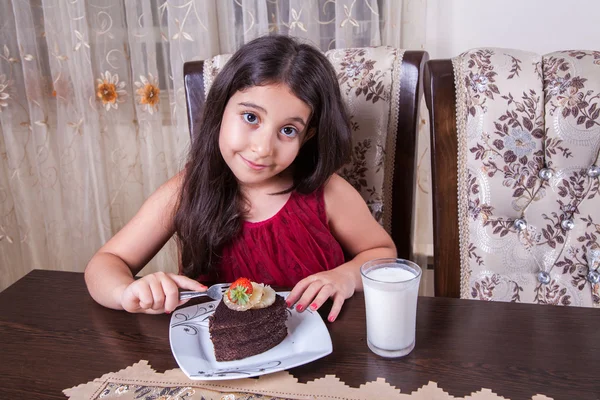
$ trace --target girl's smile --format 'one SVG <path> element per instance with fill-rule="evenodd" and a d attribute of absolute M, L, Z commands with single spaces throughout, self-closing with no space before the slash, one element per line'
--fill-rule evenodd
<path fill-rule="evenodd" d="M 262 170 L 268 167 L 268 165 L 261 164 L 255 163 L 247 159 L 240 155 L 240 156 L 248 165 L 251 168 L 258 171 Z"/>

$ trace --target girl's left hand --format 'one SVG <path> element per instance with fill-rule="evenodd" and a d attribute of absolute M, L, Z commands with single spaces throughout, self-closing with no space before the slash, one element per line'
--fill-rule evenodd
<path fill-rule="evenodd" d="M 353 275 L 346 270 L 338 268 L 331 270 L 317 273 L 307 277 L 298 282 L 285 300 L 289 308 L 295 304 L 298 312 L 302 312 L 309 307 L 313 311 L 318 309 L 328 298 L 333 297 L 333 305 L 328 317 L 328 322 L 333 322 L 337 317 L 342 307 L 345 300 L 354 294 L 356 287 Z"/>

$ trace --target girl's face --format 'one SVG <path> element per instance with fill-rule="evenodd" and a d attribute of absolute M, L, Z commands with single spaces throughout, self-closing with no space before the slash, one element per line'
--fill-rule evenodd
<path fill-rule="evenodd" d="M 294 95 L 286 85 L 276 84 L 275 85 L 255 86 L 235 93 L 229 100 L 223 114 L 219 138 L 219 148 L 225 161 L 240 183 L 247 186 L 268 186 L 279 174 L 290 166 L 296 157 L 302 144 L 308 139 L 307 128 L 311 114 L 310 107 Z"/>

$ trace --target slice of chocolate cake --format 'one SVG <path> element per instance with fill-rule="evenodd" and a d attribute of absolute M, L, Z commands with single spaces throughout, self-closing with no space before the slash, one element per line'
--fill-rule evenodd
<path fill-rule="evenodd" d="M 282 296 L 276 295 L 275 302 L 269 307 L 257 309 L 251 309 L 244 311 L 236 311 L 231 309 L 222 301 L 217 307 L 214 313 L 210 318 L 209 327 L 210 337 L 213 343 L 216 361 L 228 361 L 240 359 L 261 353 L 279 344 L 287 335 L 286 321 L 287 317 L 286 303 Z"/>
<path fill-rule="evenodd" d="M 285 300 L 274 292 L 270 287 L 252 283 L 253 290 L 248 284 L 244 291 L 245 297 L 235 290 L 235 281 L 230 292 L 226 293 L 209 320 L 209 329 L 210 337 L 214 347 L 216 361 L 229 361 L 241 359 L 267 351 L 283 341 L 287 334 L 286 322 L 287 318 L 287 308 Z"/>

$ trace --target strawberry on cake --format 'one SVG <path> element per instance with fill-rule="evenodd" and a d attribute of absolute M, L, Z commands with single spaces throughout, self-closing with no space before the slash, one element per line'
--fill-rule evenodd
<path fill-rule="evenodd" d="M 246 278 L 240 278 L 233 283 L 225 293 L 222 300 L 209 320 L 209 329 L 210 337 L 214 347 L 216 361 L 229 361 L 241 359 L 267 351 L 283 341 L 287 334 L 286 322 L 287 318 L 286 303 L 282 296 L 276 294 L 270 286 L 252 282 Z"/>

